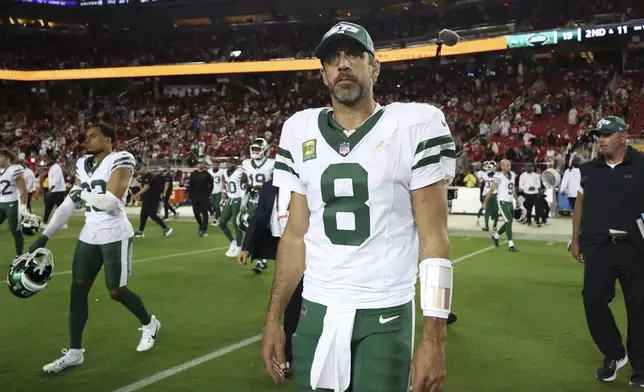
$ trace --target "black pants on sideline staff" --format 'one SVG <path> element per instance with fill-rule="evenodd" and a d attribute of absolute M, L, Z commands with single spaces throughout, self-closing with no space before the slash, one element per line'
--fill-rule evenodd
<path fill-rule="evenodd" d="M 29 192 L 28 195 L 27 207 L 26 207 L 29 212 L 32 213 L 31 200 L 32 202 L 33 192 Z"/>
<path fill-rule="evenodd" d="M 209 211 L 210 203 L 209 199 L 192 199 L 192 205 L 193 213 L 198 224 L 200 232 L 207 232 L 208 223 L 209 221 Z M 233 218 L 236 219 L 236 217 Z"/>
<path fill-rule="evenodd" d="M 532 219 L 533 207 L 535 208 L 535 222 L 538 223 L 541 216 L 541 206 L 538 199 L 538 194 L 524 194 L 524 199 L 525 197 L 524 206 L 528 212 L 526 217 L 528 225 L 532 223 Z"/>
<path fill-rule="evenodd" d="M 168 228 L 167 226 L 159 216 L 157 212 L 159 205 L 159 201 L 143 201 L 140 214 L 140 219 L 139 232 L 143 232 L 145 228 L 148 218 L 152 220 L 164 229 L 164 230 Z"/>
<path fill-rule="evenodd" d="M 588 327 L 592 337 L 601 352 L 608 358 L 618 360 L 623 358 L 626 352 L 634 368 L 640 371 L 644 370 L 644 254 L 630 244 L 616 244 L 608 242 L 595 249 L 582 250 L 585 260 L 583 298 Z M 618 280 L 623 291 L 628 319 L 627 345 L 625 351 L 620 333 L 608 304 L 614 299 L 616 291 L 615 280 Z"/>
<path fill-rule="evenodd" d="M 574 211 L 575 206 L 577 198 L 578 197 L 568 197 L 568 199 L 570 206 L 571 210 Z"/>
<path fill-rule="evenodd" d="M 163 197 L 164 209 L 164 218 L 167 219 L 168 219 L 169 215 L 169 212 L 172 212 L 173 215 L 176 214 L 176 211 L 169 202 L 170 196 L 172 195 L 167 195 Z"/>
<path fill-rule="evenodd" d="M 44 213 L 43 220 L 46 224 L 48 222 L 52 211 L 55 205 L 57 207 L 62 204 L 66 196 L 66 192 L 52 192 L 47 194 L 45 198 L 45 209 Z"/>

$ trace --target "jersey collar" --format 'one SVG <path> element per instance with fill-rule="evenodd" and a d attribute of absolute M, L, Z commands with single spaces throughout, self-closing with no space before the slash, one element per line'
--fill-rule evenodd
<path fill-rule="evenodd" d="M 367 134 L 378 122 L 384 113 L 384 108 L 377 104 L 372 115 L 359 126 L 351 135 L 347 136 L 344 132 L 345 129 L 333 118 L 333 110 L 328 108 L 321 111 L 318 118 L 318 123 L 320 131 L 327 144 L 339 154 L 346 157 L 352 150 Z"/>

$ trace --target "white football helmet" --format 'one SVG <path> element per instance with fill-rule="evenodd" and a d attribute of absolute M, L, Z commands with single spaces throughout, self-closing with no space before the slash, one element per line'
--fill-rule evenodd
<path fill-rule="evenodd" d="M 253 142 L 250 147 L 250 154 L 251 158 L 255 160 L 259 160 L 265 158 L 267 155 L 269 147 L 268 143 L 265 139 L 261 138 L 256 138 Z"/>
<path fill-rule="evenodd" d="M 236 220 L 237 225 L 242 231 L 246 231 L 248 229 L 250 217 L 247 211 L 245 212 L 240 212 L 237 217 Z"/>
<path fill-rule="evenodd" d="M 21 229 L 24 235 L 32 236 L 39 232 L 41 228 L 43 223 L 41 218 L 34 214 L 25 211 L 22 216 Z"/>

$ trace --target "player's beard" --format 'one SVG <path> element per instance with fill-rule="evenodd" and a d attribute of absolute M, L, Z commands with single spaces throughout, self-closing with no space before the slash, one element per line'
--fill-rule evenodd
<path fill-rule="evenodd" d="M 351 79 L 351 81 L 347 81 L 345 80 L 337 81 L 329 89 L 332 96 L 337 102 L 350 107 L 354 106 L 365 96 L 368 89 L 368 85 L 356 79 Z"/>

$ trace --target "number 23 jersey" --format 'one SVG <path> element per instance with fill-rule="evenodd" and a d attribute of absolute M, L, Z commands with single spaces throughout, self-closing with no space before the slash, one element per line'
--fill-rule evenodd
<path fill-rule="evenodd" d="M 397 306 L 408 302 L 414 297 L 419 253 L 418 237 L 413 214 L 410 192 L 454 176 L 455 168 L 455 147 L 442 111 L 430 105 L 413 103 L 394 103 L 384 107 L 377 107 L 373 115 L 348 136 L 335 121 L 329 108 L 310 109 L 296 113 L 284 123 L 275 166 L 274 185 L 306 196 L 310 213 L 309 228 L 304 238 L 306 249 L 306 266 L 303 297 L 324 305 L 344 305 L 358 309 Z"/>
<path fill-rule="evenodd" d="M 105 244 L 131 238 L 134 234 L 132 226 L 127 217 L 125 204 L 127 192 L 127 188 L 123 197 L 119 202 L 117 208 L 108 212 L 86 204 L 85 223 L 78 239 L 89 244 Z M 94 163 L 92 154 L 78 158 L 75 173 L 77 178 L 85 190 L 96 194 L 105 194 L 107 190 L 107 184 L 113 171 L 119 168 L 127 168 L 135 171 L 135 158 L 128 152 L 113 152 L 105 156 L 100 162 Z"/>

